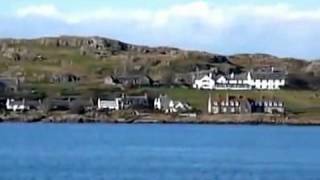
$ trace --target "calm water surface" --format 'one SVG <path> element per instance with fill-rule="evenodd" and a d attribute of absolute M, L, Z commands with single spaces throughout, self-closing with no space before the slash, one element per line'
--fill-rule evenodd
<path fill-rule="evenodd" d="M 222 126 L 200 125 L 73 125 L 27 124 L 0 124 L 0 180 L 104 180 L 122 179 L 145 180 L 221 180 L 225 179 L 240 180 L 283 180 L 320 179 L 320 127 L 285 127 L 263 126 Z"/>

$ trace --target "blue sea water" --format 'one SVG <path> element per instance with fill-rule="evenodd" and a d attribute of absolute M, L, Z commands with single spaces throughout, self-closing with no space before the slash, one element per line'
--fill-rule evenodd
<path fill-rule="evenodd" d="M 255 126 L 211 125 L 108 125 L 32 124 L 0 124 L 0 180 L 108 180 L 165 180 L 169 179 L 176 180 L 282 180 L 320 179 L 320 127 Z"/>

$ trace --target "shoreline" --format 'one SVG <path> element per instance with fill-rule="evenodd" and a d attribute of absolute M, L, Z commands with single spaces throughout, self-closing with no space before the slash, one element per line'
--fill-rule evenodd
<path fill-rule="evenodd" d="M 227 124 L 234 125 L 274 125 L 279 126 L 283 125 L 296 126 L 320 126 L 320 117 L 315 117 L 311 118 L 305 117 L 290 117 L 278 115 L 255 114 L 219 115 L 200 115 L 196 117 L 184 117 L 161 114 L 154 114 L 138 115 L 129 117 L 125 119 L 123 118 L 108 116 L 99 114 L 93 115 L 86 115 L 64 114 L 54 115 L 32 114 L 11 114 L 9 115 L 0 115 L 0 123 L 47 123 L 58 124 L 67 123 L 71 124 L 84 123 L 90 123 L 121 124 L 204 124 L 223 125 Z"/>

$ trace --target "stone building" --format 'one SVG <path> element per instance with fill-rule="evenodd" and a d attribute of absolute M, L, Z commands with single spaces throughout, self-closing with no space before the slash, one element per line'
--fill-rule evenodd
<path fill-rule="evenodd" d="M 263 98 L 262 100 L 258 100 L 250 99 L 243 97 L 227 96 L 224 98 L 219 97 L 214 99 L 213 99 L 210 94 L 208 101 L 208 113 L 211 114 L 239 114 L 254 113 L 275 114 L 281 114 L 285 113 L 285 107 L 284 102 L 274 99 L 267 99 Z"/>

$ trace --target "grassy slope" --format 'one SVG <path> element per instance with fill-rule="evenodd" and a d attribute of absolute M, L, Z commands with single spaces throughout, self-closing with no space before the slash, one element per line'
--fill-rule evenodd
<path fill-rule="evenodd" d="M 50 94 L 54 94 L 63 91 L 73 91 L 82 93 L 87 91 L 93 87 L 99 88 L 105 75 L 112 73 L 114 68 L 119 68 L 121 57 L 112 57 L 106 60 L 100 60 L 90 56 L 81 56 L 79 50 L 71 48 L 45 47 L 34 44 L 28 44 L 27 46 L 30 51 L 36 54 L 40 54 L 47 58 L 47 60 L 39 61 L 25 60 L 17 62 L 5 59 L 0 59 L 0 72 L 10 76 L 20 72 L 24 73 L 27 81 L 27 87 L 33 88 Z M 80 76 L 84 79 L 80 84 L 52 84 L 47 81 L 50 76 L 58 73 L 71 73 Z M 107 87 L 101 87 L 103 89 L 108 89 Z M 40 80 L 38 79 L 43 76 L 44 78 Z"/>
<path fill-rule="evenodd" d="M 155 90 L 162 93 L 166 93 L 171 96 L 177 99 L 188 102 L 195 107 L 205 112 L 207 111 L 207 102 L 210 92 L 213 97 L 225 96 L 227 93 L 231 96 L 240 96 L 240 95 L 251 98 L 259 99 L 264 96 L 265 97 L 272 98 L 274 97 L 285 102 L 288 110 L 293 113 L 303 115 L 310 115 L 308 116 L 316 115 L 320 115 L 320 91 L 299 91 L 291 90 L 269 91 L 201 91 L 193 89 L 177 88 L 163 88 Z"/>
<path fill-rule="evenodd" d="M 45 56 L 48 60 L 34 62 L 32 61 L 23 61 L 17 62 L 1 59 L 0 62 L 0 72 L 12 73 L 19 72 L 24 72 L 29 83 L 28 86 L 50 94 L 58 94 L 62 92 L 67 92 L 84 93 L 89 94 L 94 91 L 105 92 L 115 91 L 115 88 L 106 87 L 102 85 L 103 77 L 107 74 L 111 74 L 114 68 L 121 69 L 122 61 L 126 57 L 120 56 L 115 56 L 105 60 L 98 60 L 91 56 L 81 56 L 79 50 L 71 48 L 45 47 L 34 44 L 27 44 L 28 49 L 33 52 Z M 253 98 L 259 98 L 263 96 L 270 97 L 276 97 L 285 102 L 289 111 L 299 114 L 310 115 L 320 115 L 320 91 L 296 91 L 292 90 L 270 91 L 234 91 L 230 92 L 220 91 L 202 91 L 190 89 L 178 88 L 161 88 L 152 90 L 165 93 L 177 99 L 190 102 L 195 107 L 205 112 L 207 108 L 207 100 L 209 92 L 216 97 L 227 94 L 232 95 L 240 95 Z M 179 68 L 186 69 L 188 64 L 197 62 L 197 59 L 189 60 L 179 57 L 171 58 L 163 56 L 161 57 L 150 57 L 135 63 L 137 64 L 150 64 L 149 68 L 150 74 L 163 74 L 169 69 L 168 63 L 174 71 L 179 72 Z M 51 84 L 46 81 L 38 81 L 38 77 L 42 75 L 48 76 L 60 72 L 70 72 L 84 77 L 85 80 L 78 84 L 73 85 Z M 155 63 L 161 59 L 161 63 L 156 66 L 152 66 L 152 63 Z M 174 59 L 175 61 L 171 63 Z"/>

